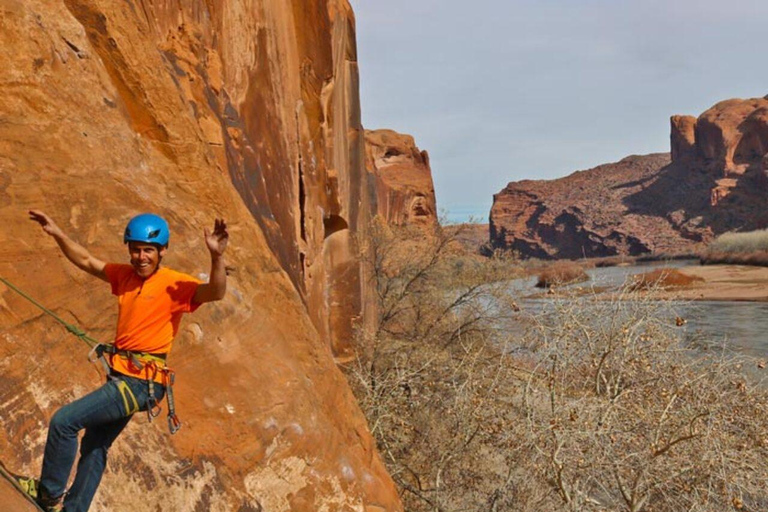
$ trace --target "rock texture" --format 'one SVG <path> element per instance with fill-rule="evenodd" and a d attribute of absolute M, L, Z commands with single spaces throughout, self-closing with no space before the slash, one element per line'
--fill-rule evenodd
<path fill-rule="evenodd" d="M 38 508 L 34 506 L 29 502 L 14 488 L 12 484 L 3 478 L 0 478 L 0 503 L 2 503 L 2 507 L 3 512 L 39 512 Z"/>
<path fill-rule="evenodd" d="M 661 154 L 628 157 L 617 163 L 604 165 L 556 180 L 513 182 L 495 196 L 490 216 L 490 236 L 493 247 L 518 251 L 525 256 L 549 259 L 641 254 L 650 252 L 670 254 L 697 251 L 714 236 L 726 231 L 760 229 L 768 226 L 768 211 L 764 208 L 768 185 L 765 156 L 768 151 L 768 99 L 733 99 L 716 104 L 698 117 L 676 115 L 671 118 L 671 155 Z"/>
<path fill-rule="evenodd" d="M 428 153 L 420 150 L 416 145 L 412 136 L 398 133 L 391 130 L 365 130 L 366 148 L 366 168 L 376 179 L 377 213 L 389 223 L 393 225 L 421 225 L 427 227 L 434 227 L 438 224 L 436 201 Z"/>
<path fill-rule="evenodd" d="M 126 261 L 120 233 L 127 219 L 140 211 L 155 211 L 167 217 L 173 231 L 167 265 L 200 276 L 209 268 L 201 232 L 217 215 L 230 221 L 232 239 L 227 258 L 232 270 L 227 298 L 186 317 L 170 361 L 177 372 L 177 405 L 185 428 L 170 438 L 161 422 L 150 425 L 137 417 L 111 451 L 111 461 L 93 510 L 176 511 L 401 511 L 397 493 L 379 457 L 363 417 L 333 359 L 350 355 L 353 328 L 372 315 L 365 271 L 356 263 L 354 237 L 363 237 L 372 209 L 359 108 L 353 15 L 346 0 L 190 0 L 186 2 L 138 0 L 3 0 L 0 4 L 0 88 L 0 273 L 63 316 L 106 342 L 112 337 L 117 309 L 106 285 L 78 271 L 64 260 L 52 240 L 26 219 L 26 209 L 39 207 L 53 216 L 66 231 L 106 261 Z M 6 287 L 0 286 L 0 456 L 10 467 L 30 473 L 39 471 L 46 424 L 56 407 L 97 387 L 101 377 L 84 362 L 85 346 Z"/>

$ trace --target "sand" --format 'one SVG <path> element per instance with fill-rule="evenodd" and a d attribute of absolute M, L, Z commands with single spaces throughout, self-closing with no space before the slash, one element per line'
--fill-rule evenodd
<path fill-rule="evenodd" d="M 685 274 L 700 277 L 704 280 L 683 288 L 676 288 L 656 293 L 662 298 L 672 298 L 690 300 L 741 301 L 768 301 L 768 267 L 745 266 L 739 265 L 709 265 L 707 266 L 690 266 L 677 269 Z"/>

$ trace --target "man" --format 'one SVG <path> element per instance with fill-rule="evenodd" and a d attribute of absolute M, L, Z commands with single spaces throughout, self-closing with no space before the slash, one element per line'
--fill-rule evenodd
<path fill-rule="evenodd" d="M 105 263 L 68 237 L 49 216 L 39 210 L 30 210 L 30 218 L 41 225 L 44 232 L 53 237 L 68 260 L 84 271 L 110 284 L 114 295 L 118 296 L 119 312 L 114 344 L 100 347 L 109 362 L 110 369 L 107 382 L 97 390 L 59 409 L 52 418 L 49 428 L 40 481 L 20 477 L 19 482 L 37 501 L 46 512 L 87 512 L 106 466 L 107 450 L 137 411 L 148 411 L 151 419 L 159 413 L 158 403 L 166 394 L 168 385 L 172 383 L 172 373 L 165 365 L 165 357 L 169 353 L 183 313 L 195 311 L 202 303 L 220 300 L 226 292 L 226 273 L 223 257 L 228 241 L 227 227 L 223 219 L 216 219 L 213 232 L 204 231 L 205 242 L 211 256 L 210 280 L 205 284 L 190 276 L 162 267 L 161 262 L 167 251 L 170 234 L 167 222 L 155 214 L 143 214 L 132 218 L 125 229 L 124 243 L 128 245 L 130 265 Z M 79 431 L 84 429 L 75 479 L 67 493 L 66 486 L 77 452 Z M 173 404 L 169 395 L 169 422 L 172 432 L 181 426 L 172 411 Z"/>

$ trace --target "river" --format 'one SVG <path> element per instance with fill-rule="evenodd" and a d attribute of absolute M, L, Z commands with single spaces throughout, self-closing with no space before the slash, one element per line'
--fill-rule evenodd
<path fill-rule="evenodd" d="M 688 340 L 704 340 L 708 343 L 715 344 L 723 343 L 737 351 L 754 357 L 763 358 L 768 354 L 768 302 L 694 301 L 684 302 L 674 302 L 671 306 L 675 313 L 686 320 L 686 324 L 682 327 Z M 638 265 L 587 269 L 591 281 L 571 286 L 592 286 L 600 290 L 605 288 L 618 289 L 633 275 L 644 273 L 659 268 L 677 268 L 698 264 L 697 261 L 684 261 L 657 262 Z M 533 312 L 543 309 L 549 300 L 541 297 L 541 290 L 535 288 L 536 277 L 515 280 L 512 285 L 522 298 L 519 305 L 524 309 Z"/>

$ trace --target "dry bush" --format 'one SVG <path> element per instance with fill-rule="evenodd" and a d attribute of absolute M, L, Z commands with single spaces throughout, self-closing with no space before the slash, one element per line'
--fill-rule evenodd
<path fill-rule="evenodd" d="M 751 232 L 737 233 L 731 232 L 720 235 L 709 245 L 708 250 L 714 253 L 745 253 L 768 252 L 768 230 L 760 230 Z"/>
<path fill-rule="evenodd" d="M 741 265 L 768 266 L 768 251 L 758 251 L 749 253 L 739 252 L 728 253 L 726 252 L 714 252 L 710 251 L 703 254 L 700 258 L 701 264 L 726 264 Z"/>
<path fill-rule="evenodd" d="M 550 510 L 589 511 L 721 511 L 735 507 L 745 510 L 765 510 L 768 506 L 768 423 L 765 413 L 768 401 L 764 387 L 751 382 L 744 374 L 742 361 L 723 350 L 704 352 L 687 347 L 670 320 L 675 317 L 668 304 L 634 297 L 610 301 L 590 301 L 582 299 L 554 300 L 550 311 L 537 317 L 538 325 L 529 334 L 535 368 L 526 388 L 524 404 L 532 449 L 530 462 L 540 479 L 549 483 L 550 492 L 541 507 Z"/>
<path fill-rule="evenodd" d="M 587 281 L 589 277 L 581 265 L 571 262 L 557 262 L 538 272 L 538 279 L 536 286 L 540 288 L 546 288 L 554 286 L 560 286 L 580 282 Z"/>
<path fill-rule="evenodd" d="M 720 235 L 710 244 L 705 252 L 701 255 L 700 260 L 702 264 L 734 264 L 764 266 L 768 266 L 768 229 L 750 232 L 738 233 L 731 232 Z"/>
<path fill-rule="evenodd" d="M 698 276 L 691 276 L 675 269 L 658 269 L 650 272 L 633 276 L 630 286 L 631 290 L 648 290 L 659 289 L 664 290 L 691 286 L 695 283 L 704 281 L 704 279 Z"/>
<path fill-rule="evenodd" d="M 364 252 L 374 276 L 379 300 L 379 315 L 376 331 L 368 335 L 361 333 L 359 357 L 355 366 L 347 369 L 350 380 L 393 478 L 403 492 L 403 499 L 408 511 L 446 511 L 473 510 L 489 501 L 503 503 L 496 490 L 504 487 L 508 471 L 504 453 L 485 453 L 502 428 L 500 417 L 510 414 L 507 407 L 499 410 L 496 406 L 509 370 L 499 330 L 519 309 L 509 294 L 506 280 L 515 270 L 503 259 L 493 260 L 478 259 L 452 250 L 455 231 L 426 234 L 423 230 L 395 229 L 376 221 L 371 230 L 370 244 Z"/>
<path fill-rule="evenodd" d="M 377 222 L 364 253 L 374 276 L 381 308 L 375 333 L 360 333 L 358 361 L 346 370 L 389 470 L 400 489 L 408 512 L 511 511 L 664 511 L 716 512 L 738 505 L 745 510 L 768 510 L 768 423 L 766 389 L 746 378 L 739 361 L 722 351 L 687 348 L 668 304 L 630 293 L 613 299 L 567 296 L 537 303 L 541 309 L 520 312 L 503 277 L 515 273 L 501 262 L 488 265 L 453 253 L 451 238 L 440 231 L 427 237 L 423 231 L 396 230 Z"/>

